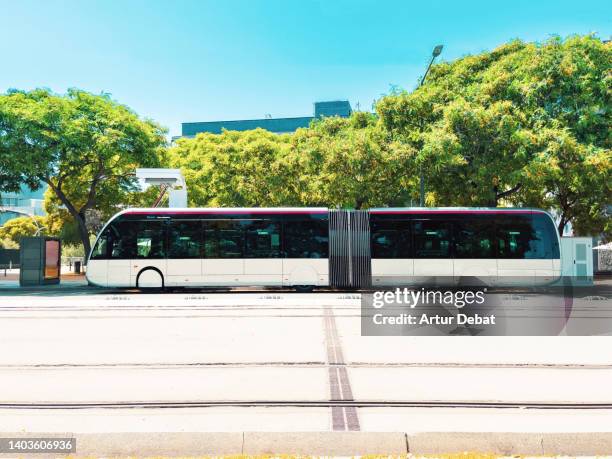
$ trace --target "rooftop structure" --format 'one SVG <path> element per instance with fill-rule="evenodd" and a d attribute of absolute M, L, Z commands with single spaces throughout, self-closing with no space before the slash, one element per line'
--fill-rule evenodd
<path fill-rule="evenodd" d="M 261 128 L 277 134 L 294 132 L 299 128 L 308 127 L 313 120 L 323 117 L 337 116 L 344 117 L 348 117 L 352 114 L 352 109 L 349 102 L 345 100 L 329 101 L 315 102 L 313 116 L 281 118 L 268 118 L 245 120 L 212 121 L 202 122 L 190 122 L 182 123 L 182 137 L 193 137 L 199 133 L 206 132 L 216 134 L 220 134 L 224 129 L 228 130 L 243 131 Z"/>

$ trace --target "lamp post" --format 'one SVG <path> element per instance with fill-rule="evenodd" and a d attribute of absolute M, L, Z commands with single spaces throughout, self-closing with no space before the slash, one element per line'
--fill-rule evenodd
<path fill-rule="evenodd" d="M 443 49 L 443 45 L 437 45 L 433 50 L 431 59 L 427 68 L 420 82 L 419 87 L 421 87 L 424 83 L 427 75 L 436 57 L 440 55 Z M 422 166 L 420 166 L 420 207 L 425 207 L 425 184 L 424 175 L 422 170 Z"/>

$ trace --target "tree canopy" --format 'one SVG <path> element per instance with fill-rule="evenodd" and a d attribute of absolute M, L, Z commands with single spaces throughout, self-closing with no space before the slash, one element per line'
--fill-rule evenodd
<path fill-rule="evenodd" d="M 553 210 L 559 221 L 560 234 L 570 221 L 577 234 L 612 233 L 612 223 L 607 207 L 611 202 L 612 140 L 611 132 L 612 46 L 592 36 L 575 36 L 565 39 L 553 38 L 543 43 L 526 43 L 516 40 L 488 52 L 434 65 L 424 84 L 413 91 L 393 91 L 375 104 L 376 113 L 355 112 L 348 118 L 330 117 L 314 120 L 310 127 L 279 135 L 260 129 L 240 132 L 230 131 L 181 139 L 166 153 L 164 130 L 106 96 L 73 90 L 61 97 L 46 90 L 12 91 L 0 97 L 0 191 L 16 191 L 22 182 L 35 189 L 42 181 L 50 186 L 45 200 L 50 230 L 68 241 L 80 239 L 89 251 L 88 232 L 95 232 L 94 222 L 108 217 L 121 206 L 137 205 L 152 201 L 153 189 L 143 193 L 135 190 L 134 168 L 170 165 L 181 169 L 187 180 L 190 206 L 303 206 L 356 207 L 408 205 L 419 201 L 419 174 L 426 176 L 426 206 L 532 206 Z"/>
<path fill-rule="evenodd" d="M 21 217 L 13 218 L 0 227 L 0 240 L 10 241 L 16 245 L 20 243 L 21 238 L 49 234 L 46 218 L 41 216 L 23 216 Z"/>
<path fill-rule="evenodd" d="M 425 85 L 411 93 L 405 92 L 382 97 L 376 107 L 381 122 L 394 137 L 416 147 L 415 167 L 423 167 L 427 180 L 427 204 L 432 205 L 497 205 L 500 201 L 507 204 L 528 205 L 552 209 L 560 219 L 559 231 L 570 221 L 579 234 L 591 231 L 610 231 L 610 218 L 605 213 L 605 206 L 610 203 L 611 143 L 611 120 L 612 46 L 592 36 L 575 36 L 567 39 L 553 38 L 542 44 L 513 41 L 489 52 L 433 66 Z"/>
<path fill-rule="evenodd" d="M 386 139 L 387 133 L 378 126 L 372 114 L 356 113 L 349 119 L 330 117 L 314 122 L 308 129 L 300 129 L 294 134 L 277 135 L 261 129 L 243 132 L 226 131 L 219 135 L 205 133 L 197 135 L 194 139 L 181 139 L 169 154 L 170 165 L 181 168 L 188 183 L 190 204 L 201 206 L 298 206 L 363 207 L 383 205 L 398 199 L 410 178 L 403 173 L 412 151 L 409 147 Z"/>
<path fill-rule="evenodd" d="M 286 177 L 283 164 L 289 147 L 289 135 L 277 135 L 261 129 L 243 132 L 226 131 L 218 135 L 206 133 L 197 135 L 195 139 L 179 139 L 176 147 L 170 150 L 169 161 L 172 167 L 181 168 L 188 184 L 189 200 L 192 205 L 207 206 L 274 206 L 288 203 L 297 204 L 293 196 L 288 196 Z"/>
<path fill-rule="evenodd" d="M 45 182 L 53 194 L 49 199 L 56 199 L 75 222 L 86 253 L 90 248 L 87 214 L 90 209 L 112 212 L 121 204 L 127 192 L 135 189 L 135 167 L 156 167 L 162 162 L 166 142 L 163 129 L 152 121 L 140 119 L 133 111 L 114 101 L 107 94 L 96 95 L 72 88 L 66 95 L 56 95 L 45 89 L 29 91 L 12 91 L 0 96 L 0 191 L 17 191 L 23 182 L 35 190 Z"/>
<path fill-rule="evenodd" d="M 575 36 L 567 39 L 553 38 L 543 44 L 514 41 L 488 52 L 434 65 L 424 85 L 411 92 L 395 91 L 376 102 L 376 115 L 359 112 L 346 119 L 334 117 L 315 120 L 310 127 L 289 135 L 275 135 L 263 130 L 201 134 L 192 139 L 182 139 L 170 153 L 170 162 L 186 174 L 192 204 L 232 206 L 317 205 L 352 207 L 402 205 L 418 202 L 418 177 L 421 170 L 426 178 L 426 206 L 487 206 L 510 205 L 543 207 L 557 213 L 560 233 L 569 221 L 578 233 L 612 231 L 605 206 L 610 203 L 611 140 L 610 129 L 612 47 L 591 36 Z"/>

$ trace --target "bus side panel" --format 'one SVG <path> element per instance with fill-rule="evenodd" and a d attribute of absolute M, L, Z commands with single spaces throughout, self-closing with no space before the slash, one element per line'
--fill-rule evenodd
<path fill-rule="evenodd" d="M 165 281 L 165 285 L 170 286 L 190 286 L 201 285 L 203 281 L 202 269 L 203 261 L 201 258 L 193 259 L 172 259 L 168 258 L 166 266 L 167 274 Z"/>
<path fill-rule="evenodd" d="M 244 274 L 242 277 L 242 282 L 249 285 L 278 286 L 282 285 L 283 267 L 283 260 L 280 258 L 248 258 L 244 260 Z"/>
<path fill-rule="evenodd" d="M 134 286 L 134 278 L 131 274 L 131 259 L 108 259 L 108 287 L 129 287 Z"/>
<path fill-rule="evenodd" d="M 471 280 L 480 280 L 489 285 L 493 285 L 497 281 L 498 273 L 498 260 L 494 258 L 455 258 L 453 261 L 453 267 L 455 281 L 458 283 L 468 282 Z"/>
<path fill-rule="evenodd" d="M 89 283 L 96 286 L 104 287 L 108 287 L 107 271 L 108 273 L 108 260 L 105 259 L 97 260 L 96 259 L 92 260 L 90 259 L 88 263 L 86 273 L 86 277 Z"/>
<path fill-rule="evenodd" d="M 535 281 L 535 269 L 538 264 L 533 262 L 546 261 L 550 262 L 550 260 L 539 260 L 517 259 L 508 259 L 500 258 L 498 261 L 498 284 L 504 286 L 510 286 L 514 285 L 529 286 L 534 285 Z"/>
<path fill-rule="evenodd" d="M 413 277 L 414 273 L 414 259 L 401 259 L 397 258 L 383 259 L 371 259 L 372 267 L 372 284 L 375 286 L 389 286 L 406 284 L 410 284 L 414 281 Z"/>
<path fill-rule="evenodd" d="M 561 276 L 562 272 L 561 265 L 561 259 L 554 259 L 552 260 L 553 266 L 553 276 L 557 281 Z"/>
<path fill-rule="evenodd" d="M 202 285 L 207 286 L 226 286 L 243 285 L 242 281 L 244 274 L 244 258 L 230 258 L 226 259 L 220 258 L 207 258 L 203 260 L 203 278 Z"/>
<path fill-rule="evenodd" d="M 328 258 L 285 258 L 283 261 L 283 271 L 282 282 L 283 286 L 307 285 L 324 286 L 328 285 Z"/>

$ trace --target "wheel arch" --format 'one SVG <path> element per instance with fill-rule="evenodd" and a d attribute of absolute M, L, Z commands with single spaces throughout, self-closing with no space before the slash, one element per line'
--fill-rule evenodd
<path fill-rule="evenodd" d="M 140 277 L 143 272 L 150 271 L 154 271 L 158 273 L 161 279 L 161 289 L 165 288 L 165 279 L 163 273 L 157 267 L 151 266 L 146 266 L 139 271 L 136 278 L 136 282 L 135 284 L 136 288 L 140 288 L 139 283 Z"/>

